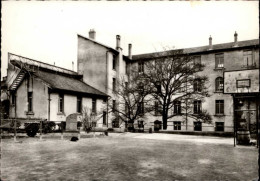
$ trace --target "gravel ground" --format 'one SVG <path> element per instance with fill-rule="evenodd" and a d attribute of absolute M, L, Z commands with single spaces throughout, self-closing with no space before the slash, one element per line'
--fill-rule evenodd
<path fill-rule="evenodd" d="M 257 163 L 258 155 L 258 150 L 254 147 L 243 146 L 233 147 L 233 138 L 224 138 L 201 136 L 161 134 L 123 133 L 109 133 L 109 136 L 101 136 L 97 134 L 96 138 L 86 136 L 77 142 L 71 142 L 67 136 L 62 140 L 48 136 L 44 137 L 43 142 L 36 138 L 19 138 L 17 143 L 14 143 L 13 139 L 2 139 L 1 148 L 1 178 L 3 181 L 10 180 L 71 180 L 150 180 L 231 180 L 256 180 L 258 173 L 258 167 Z"/>

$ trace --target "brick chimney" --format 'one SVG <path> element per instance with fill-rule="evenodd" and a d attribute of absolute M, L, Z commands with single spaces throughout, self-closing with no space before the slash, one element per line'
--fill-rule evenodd
<path fill-rule="evenodd" d="M 213 46 L 212 45 L 212 38 L 210 34 L 209 41 L 209 50 L 212 50 Z"/>
<path fill-rule="evenodd" d="M 128 44 L 128 58 L 131 59 L 132 59 L 132 44 Z"/>
<path fill-rule="evenodd" d="M 94 29 L 90 29 L 89 34 L 89 38 L 95 40 L 96 38 L 96 33 Z"/>
<path fill-rule="evenodd" d="M 120 42 L 120 37 L 121 39 L 120 35 L 116 35 L 116 49 L 121 49 Z"/>
<path fill-rule="evenodd" d="M 235 47 L 238 46 L 238 40 L 237 42 L 238 38 L 238 35 L 236 31 L 235 30 L 234 39 L 234 45 Z"/>

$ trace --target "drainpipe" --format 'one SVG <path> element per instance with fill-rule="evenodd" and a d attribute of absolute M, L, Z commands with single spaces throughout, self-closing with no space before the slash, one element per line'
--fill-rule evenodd
<path fill-rule="evenodd" d="M 50 99 L 51 101 L 50 96 L 50 91 L 48 87 L 48 121 L 50 121 Z"/>

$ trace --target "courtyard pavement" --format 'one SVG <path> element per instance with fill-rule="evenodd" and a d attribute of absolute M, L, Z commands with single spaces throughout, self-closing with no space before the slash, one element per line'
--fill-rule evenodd
<path fill-rule="evenodd" d="M 233 138 L 225 138 L 202 136 L 182 135 L 155 133 L 151 134 L 133 133 L 109 133 L 109 136 L 101 136 L 97 133 L 95 138 L 91 137 L 81 139 L 77 142 L 71 142 L 68 137 L 61 141 L 59 137 L 53 138 L 47 135 L 40 142 L 39 137 L 33 138 L 18 138 L 16 143 L 11 139 L 1 139 L 1 179 L 4 181 L 29 180 L 106 180 L 191 180 L 196 180 L 200 181 L 207 180 L 257 180 L 258 176 L 258 148 L 251 146 L 241 146 L 233 147 Z"/>

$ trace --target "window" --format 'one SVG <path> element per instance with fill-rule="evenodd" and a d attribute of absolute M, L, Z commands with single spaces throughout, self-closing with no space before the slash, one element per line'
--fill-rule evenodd
<path fill-rule="evenodd" d="M 224 122 L 215 122 L 215 131 L 222 131 L 223 133 L 224 129 Z"/>
<path fill-rule="evenodd" d="M 77 112 L 80 113 L 81 113 L 82 109 L 82 97 L 78 96 L 77 97 Z"/>
<path fill-rule="evenodd" d="M 11 101 L 12 105 L 15 105 L 16 100 L 16 96 L 13 92 L 11 95 L 11 99 L 12 103 Z"/>
<path fill-rule="evenodd" d="M 181 130 L 181 121 L 174 121 L 173 124 L 173 129 L 176 130 Z"/>
<path fill-rule="evenodd" d="M 193 85 L 194 92 L 201 92 L 202 90 L 201 86 L 202 88 L 201 84 L 202 86 L 202 84 L 200 79 L 195 79 Z"/>
<path fill-rule="evenodd" d="M 223 116 L 224 112 L 224 100 L 216 100 L 216 105 L 215 103 L 216 110 L 216 114 L 222 114 Z"/>
<path fill-rule="evenodd" d="M 106 119 L 107 117 L 107 112 L 105 111 L 103 111 L 103 125 L 106 125 L 107 123 Z"/>
<path fill-rule="evenodd" d="M 194 59 L 194 67 L 196 71 L 199 71 L 200 70 L 201 60 L 201 56 L 195 56 Z"/>
<path fill-rule="evenodd" d="M 139 102 L 138 106 L 138 110 L 140 114 L 144 114 L 144 102 L 142 101 L 143 102 Z"/>
<path fill-rule="evenodd" d="M 129 112 L 128 105 L 126 101 L 125 103 L 125 113 L 128 114 Z"/>
<path fill-rule="evenodd" d="M 33 109 L 33 104 L 32 106 L 33 102 L 33 92 L 28 92 L 28 112 L 32 112 L 33 111 L 32 107 Z"/>
<path fill-rule="evenodd" d="M 113 109 L 112 111 L 115 112 L 116 108 L 116 100 L 113 100 L 112 110 Z"/>
<path fill-rule="evenodd" d="M 216 54 L 215 57 L 215 64 L 216 68 L 223 68 L 224 66 L 224 54 L 222 53 L 220 54 Z"/>
<path fill-rule="evenodd" d="M 159 115 L 159 106 L 157 100 L 156 102 L 155 100 L 154 105 L 155 116 Z"/>
<path fill-rule="evenodd" d="M 224 85 L 223 80 L 223 78 L 222 77 L 218 77 L 217 79 L 216 77 L 215 84 L 215 90 L 218 92 L 223 92 Z"/>
<path fill-rule="evenodd" d="M 64 109 L 64 95 L 63 94 L 59 94 L 59 102 L 58 109 L 60 110 L 57 110 L 61 113 L 63 113 Z"/>
<path fill-rule="evenodd" d="M 117 56 L 113 55 L 113 69 L 116 70 L 116 57 Z"/>
<path fill-rule="evenodd" d="M 195 102 L 194 100 L 194 114 L 200 114 L 201 112 L 201 101 L 200 100 L 196 100 Z"/>
<path fill-rule="evenodd" d="M 194 122 L 194 131 L 202 131 L 202 123 L 198 121 L 196 122 Z"/>
<path fill-rule="evenodd" d="M 181 114 L 181 101 L 174 101 L 174 108 L 173 113 L 177 115 L 180 114 Z"/>
<path fill-rule="evenodd" d="M 96 113 L 96 99 L 94 98 L 92 98 L 92 113 Z"/>
<path fill-rule="evenodd" d="M 160 93 L 161 91 L 161 83 L 160 82 L 156 82 L 155 84 L 156 90 L 157 88 L 157 93 Z"/>
<path fill-rule="evenodd" d="M 245 51 L 243 52 L 244 66 L 246 67 L 250 67 L 251 65 L 251 67 L 255 64 L 253 62 L 252 51 L 250 50 Z"/>
<path fill-rule="evenodd" d="M 144 71 L 144 62 L 139 62 L 138 65 L 138 71 L 139 73 L 143 73 Z"/>
<path fill-rule="evenodd" d="M 113 84 L 112 82 L 113 86 L 112 84 L 113 88 L 113 91 L 116 91 L 116 80 L 117 79 L 113 78 Z"/>

